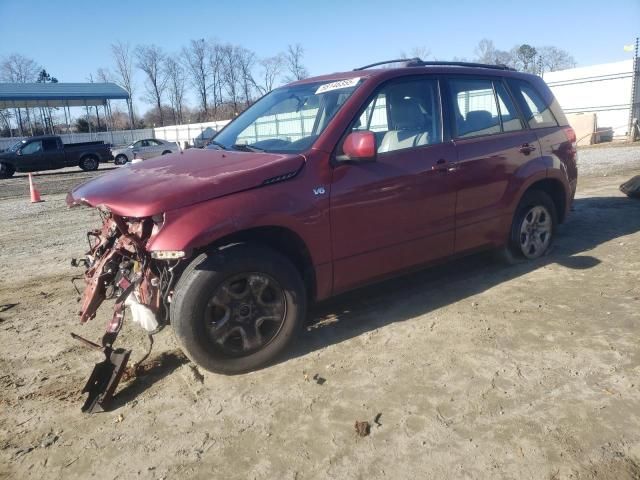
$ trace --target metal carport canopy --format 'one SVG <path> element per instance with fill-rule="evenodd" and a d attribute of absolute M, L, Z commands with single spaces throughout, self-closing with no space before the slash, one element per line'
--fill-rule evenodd
<path fill-rule="evenodd" d="M 125 89 L 113 83 L 0 83 L 0 108 L 60 107 L 101 106 L 106 104 L 107 100 L 129 100 L 129 95 Z"/>

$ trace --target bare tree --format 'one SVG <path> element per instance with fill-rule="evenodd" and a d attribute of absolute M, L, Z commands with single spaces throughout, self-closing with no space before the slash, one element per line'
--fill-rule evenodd
<path fill-rule="evenodd" d="M 28 83 L 35 82 L 41 67 L 35 61 L 20 54 L 11 54 L 3 60 L 0 66 L 0 80 L 12 83 Z M 21 136 L 24 134 L 24 130 L 22 118 L 21 109 L 17 108 L 16 113 Z M 31 121 L 29 109 L 26 109 L 27 122 L 30 128 L 33 135 L 33 127 Z"/>
<path fill-rule="evenodd" d="M 183 121 L 183 107 L 186 81 L 184 70 L 180 62 L 170 56 L 165 57 L 164 67 L 168 81 L 168 88 L 169 98 L 173 113 L 175 123 L 180 125 Z"/>
<path fill-rule="evenodd" d="M 294 45 L 289 45 L 284 55 L 285 65 L 288 72 L 286 79 L 289 82 L 303 79 L 309 76 L 306 68 L 303 64 L 304 49 L 299 43 Z"/>
<path fill-rule="evenodd" d="M 134 120 L 133 97 L 134 88 L 133 73 L 133 57 L 129 43 L 118 42 L 111 45 L 112 54 L 116 65 L 116 82 L 127 91 L 130 97 L 128 101 L 129 111 L 130 127 L 134 128 L 135 123 Z"/>
<path fill-rule="evenodd" d="M 108 69 L 100 67 L 96 72 L 96 79 L 98 83 L 109 83 L 113 82 L 113 75 Z"/>
<path fill-rule="evenodd" d="M 544 46 L 537 49 L 542 72 L 547 71 L 555 71 L 575 67 L 576 65 L 575 59 L 566 51 L 557 47 L 551 46 Z"/>
<path fill-rule="evenodd" d="M 239 47 L 229 44 L 222 47 L 222 68 L 224 84 L 229 97 L 229 100 L 233 107 L 233 113 L 238 114 L 238 105 L 240 98 L 240 93 L 242 78 L 242 73 L 239 67 L 240 63 L 239 56 Z"/>
<path fill-rule="evenodd" d="M 164 116 L 162 106 L 162 99 L 167 83 L 167 76 L 163 67 L 166 56 L 160 47 L 153 45 L 145 46 L 144 45 L 136 48 L 137 67 L 145 73 L 146 77 L 146 87 L 148 100 L 156 105 L 158 112 L 161 125 L 164 126 Z"/>
<path fill-rule="evenodd" d="M 492 40 L 484 38 L 478 44 L 474 51 L 475 55 L 475 61 L 480 63 L 489 64 L 496 64 L 496 49 Z"/>
<path fill-rule="evenodd" d="M 260 82 L 254 82 L 255 88 L 263 95 L 273 90 L 276 83 L 282 72 L 284 64 L 284 59 L 282 54 L 271 57 L 265 58 L 259 61 L 260 68 L 259 73 Z"/>
<path fill-rule="evenodd" d="M 497 50 L 495 52 L 495 59 L 493 63 L 497 65 L 505 65 L 514 68 L 516 67 L 516 63 L 513 51 Z"/>
<path fill-rule="evenodd" d="M 408 54 L 402 50 L 400 57 L 404 59 L 414 58 L 418 58 L 422 60 L 427 60 L 431 54 L 431 50 L 425 46 L 415 46 L 417 47 L 412 47 Z"/>
<path fill-rule="evenodd" d="M 223 57 L 224 47 L 212 40 L 209 44 L 209 65 L 211 76 L 211 87 L 213 95 L 213 115 L 217 120 L 218 108 L 223 100 L 223 86 L 224 82 L 223 67 Z"/>
<path fill-rule="evenodd" d="M 251 104 L 255 82 L 252 73 L 255 67 L 256 61 L 256 56 L 254 52 L 242 47 L 236 47 L 236 56 L 238 64 L 238 68 L 240 76 L 240 80 L 245 103 L 247 107 Z"/>
<path fill-rule="evenodd" d="M 185 58 L 185 64 L 193 85 L 196 89 L 202 111 L 205 118 L 207 118 L 209 106 L 208 101 L 208 96 L 210 84 L 210 75 L 208 45 L 204 39 L 191 40 L 189 46 L 183 49 L 183 55 Z"/>

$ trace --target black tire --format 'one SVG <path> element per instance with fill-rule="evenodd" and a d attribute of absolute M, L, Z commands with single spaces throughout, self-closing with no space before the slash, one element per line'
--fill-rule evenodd
<path fill-rule="evenodd" d="M 163 152 L 162 151 L 162 155 L 164 155 L 172 153 L 171 151 L 167 150 Z"/>
<path fill-rule="evenodd" d="M 170 310 L 171 323 L 177 340 L 188 357 L 201 367 L 212 372 L 230 375 L 251 371 L 267 365 L 283 351 L 304 323 L 307 302 L 305 286 L 299 272 L 289 259 L 269 248 L 255 245 L 239 244 L 199 256 L 186 268 L 176 286 Z M 270 279 L 256 296 L 251 280 L 246 280 L 246 288 L 255 302 L 249 300 L 249 311 L 258 309 L 263 303 L 257 299 L 273 285 L 275 302 L 282 311 L 276 321 L 264 321 L 265 316 L 254 319 L 259 313 L 245 313 L 247 317 L 243 320 L 240 313 L 246 305 L 235 296 L 231 297 L 229 282 L 246 275 L 250 279 L 255 275 Z M 219 308 L 216 303 L 219 293 L 235 306 L 225 308 L 222 320 L 216 320 L 215 313 Z M 253 327 L 254 337 L 265 343 L 253 348 L 245 348 L 249 334 L 248 324 Z M 216 336 L 223 327 L 227 327 L 227 337 Z M 274 331 L 263 331 L 266 326 Z"/>
<path fill-rule="evenodd" d="M 99 160 L 96 156 L 92 155 L 87 155 L 81 159 L 79 165 L 82 170 L 87 171 L 94 171 L 98 169 L 99 165 Z"/>
<path fill-rule="evenodd" d="M 15 167 L 12 165 L 5 163 L 0 163 L 0 179 L 3 179 L 10 178 L 14 175 L 15 171 Z"/>
<path fill-rule="evenodd" d="M 127 163 L 128 161 L 128 159 L 126 155 L 120 154 L 115 157 L 114 162 L 115 165 L 123 165 Z"/>
<path fill-rule="evenodd" d="M 555 205 L 550 196 L 545 191 L 533 189 L 526 192 L 519 203 L 514 216 L 507 246 L 500 252 L 503 260 L 511 264 L 537 259 L 548 253 L 554 241 L 557 225 L 557 213 Z"/>

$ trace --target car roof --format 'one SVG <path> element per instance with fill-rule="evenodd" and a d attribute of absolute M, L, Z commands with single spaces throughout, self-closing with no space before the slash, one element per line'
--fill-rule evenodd
<path fill-rule="evenodd" d="M 425 65 L 414 65 L 382 68 L 367 68 L 335 73 L 312 77 L 290 83 L 288 85 L 300 85 L 319 82 L 325 82 L 343 80 L 354 78 L 390 78 L 409 75 L 422 74 L 467 74 L 507 77 L 518 77 L 525 78 L 533 75 L 522 72 L 518 72 L 512 69 L 491 65 L 486 65 L 463 62 L 425 62 Z"/>

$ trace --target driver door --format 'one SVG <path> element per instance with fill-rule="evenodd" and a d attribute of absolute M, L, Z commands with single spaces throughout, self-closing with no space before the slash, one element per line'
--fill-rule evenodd
<path fill-rule="evenodd" d="M 349 130 L 373 130 L 377 139 L 377 157 L 375 161 L 363 162 L 338 163 L 333 172 L 330 208 L 332 243 L 334 259 L 334 294 L 452 254 L 454 246 L 456 192 L 449 171 L 456 158 L 455 146 L 450 142 L 443 142 L 439 88 L 437 79 L 426 77 L 414 77 L 384 84 L 368 103 Z"/>
<path fill-rule="evenodd" d="M 21 156 L 20 157 L 19 169 L 25 171 L 36 171 L 47 167 L 44 165 L 42 141 L 38 140 L 36 141 L 32 141 L 28 143 L 20 149 Z"/>

